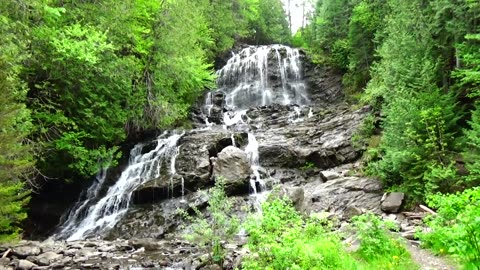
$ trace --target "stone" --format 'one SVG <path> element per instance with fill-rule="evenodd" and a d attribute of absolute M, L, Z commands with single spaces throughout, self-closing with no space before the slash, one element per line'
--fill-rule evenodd
<path fill-rule="evenodd" d="M 0 267 L 2 266 L 6 266 L 10 264 L 10 258 L 6 257 L 0 257 Z"/>
<path fill-rule="evenodd" d="M 323 175 L 325 180 L 327 181 L 339 178 L 340 177 L 342 176 L 337 172 L 333 171 L 321 171 L 322 176 Z"/>
<path fill-rule="evenodd" d="M 328 181 L 324 183 L 318 182 L 309 183 L 304 186 L 306 195 L 312 201 L 311 212 L 333 212 L 339 217 L 345 219 L 354 212 L 359 212 L 359 209 L 379 214 L 381 213 L 380 206 L 380 201 L 382 196 L 383 188 L 382 183 L 376 179 L 353 177 L 342 177 L 337 179 Z"/>
<path fill-rule="evenodd" d="M 348 220 L 349 220 L 356 216 L 363 214 L 363 212 L 361 208 L 353 206 L 349 206 L 344 210 L 343 217 Z"/>
<path fill-rule="evenodd" d="M 239 148 L 232 146 L 228 146 L 219 153 L 217 158 L 214 164 L 213 175 L 216 177 L 221 177 L 225 178 L 225 186 L 227 193 L 232 194 L 248 194 L 249 188 L 249 181 L 252 170 L 248 161 L 247 154 Z"/>
<path fill-rule="evenodd" d="M 63 257 L 63 255 L 53 252 L 49 251 L 36 256 L 35 261 L 38 265 L 43 266 L 47 266 L 58 260 L 62 259 Z"/>
<path fill-rule="evenodd" d="M 222 270 L 222 267 L 216 264 L 210 264 L 212 265 L 207 265 L 199 269 L 204 270 Z"/>
<path fill-rule="evenodd" d="M 160 249 L 161 245 L 160 244 L 157 240 L 150 238 L 144 238 L 142 239 L 133 239 L 129 240 L 129 244 L 135 248 L 135 249 L 139 249 L 143 247 L 146 251 L 154 251 Z"/>
<path fill-rule="evenodd" d="M 41 247 L 28 245 L 29 246 L 22 246 L 16 247 L 12 249 L 12 254 L 19 258 L 25 258 L 29 256 L 35 256 L 39 255 L 42 251 Z"/>
<path fill-rule="evenodd" d="M 415 240 L 418 238 L 414 235 L 416 234 L 416 230 L 414 229 L 412 230 L 411 230 L 404 232 L 401 233 L 401 236 L 406 239 L 411 240 Z"/>
<path fill-rule="evenodd" d="M 296 210 L 300 212 L 304 212 L 306 207 L 305 204 L 304 189 L 301 187 L 294 187 L 292 188 L 287 188 L 286 190 L 286 194 L 288 197 L 292 202 Z"/>
<path fill-rule="evenodd" d="M 18 264 L 17 269 L 24 270 L 28 270 L 33 268 L 37 266 L 36 264 L 31 262 L 27 260 L 19 260 Z"/>
<path fill-rule="evenodd" d="M 213 105 L 220 106 L 218 107 L 223 107 L 225 98 L 226 96 L 224 92 L 222 91 L 215 91 L 212 95 L 212 101 Z"/>
<path fill-rule="evenodd" d="M 400 192 L 391 192 L 393 193 L 388 193 L 384 198 L 381 204 L 381 207 L 382 211 L 389 213 L 397 213 L 402 205 L 405 196 L 404 193 Z"/>

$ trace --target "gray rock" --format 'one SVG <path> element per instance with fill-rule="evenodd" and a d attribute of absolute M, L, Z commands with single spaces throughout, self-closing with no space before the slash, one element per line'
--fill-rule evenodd
<path fill-rule="evenodd" d="M 247 154 L 239 148 L 232 146 L 228 146 L 221 151 L 218 155 L 217 159 L 215 160 L 213 172 L 215 177 L 224 177 L 226 181 L 225 185 L 226 189 L 229 193 L 243 194 L 248 193 L 249 187 L 249 182 L 250 176 L 252 172 L 250 165 L 248 161 Z"/>
<path fill-rule="evenodd" d="M 212 101 L 213 105 L 220 106 L 218 107 L 223 107 L 225 98 L 226 96 L 224 92 L 222 91 L 215 91 L 212 95 Z"/>
<path fill-rule="evenodd" d="M 362 208 L 361 210 L 360 208 L 353 206 L 349 206 L 344 210 L 343 217 L 348 220 L 349 220 L 356 216 L 363 214 Z"/>
<path fill-rule="evenodd" d="M 269 200 L 279 198 L 287 197 L 292 203 L 295 209 L 300 212 L 305 212 L 307 206 L 306 206 L 304 190 L 302 187 L 284 187 L 281 189 L 276 189 L 271 192 L 268 198 Z"/>
<path fill-rule="evenodd" d="M 414 228 L 413 230 L 405 231 L 407 232 L 402 232 L 401 235 L 402 237 L 407 239 L 410 240 L 416 240 L 417 238 L 415 236 L 416 231 Z"/>
<path fill-rule="evenodd" d="M 7 266 L 10 262 L 10 258 L 6 257 L 0 257 L 0 266 Z"/>
<path fill-rule="evenodd" d="M 393 192 L 388 194 L 387 194 L 381 204 L 381 208 L 384 212 L 393 213 L 397 213 L 402 205 L 405 196 L 404 193 L 400 192 Z"/>
<path fill-rule="evenodd" d="M 342 176 L 337 172 L 333 171 L 322 171 L 321 173 L 327 181 L 330 180 L 336 179 Z"/>
<path fill-rule="evenodd" d="M 145 238 L 141 239 L 133 239 L 129 240 L 129 244 L 135 248 L 136 249 L 142 248 L 142 247 L 147 251 L 154 251 L 160 249 L 161 245 L 161 242 L 158 242 L 157 240 L 150 238 Z"/>
<path fill-rule="evenodd" d="M 29 256 L 35 256 L 39 255 L 42 251 L 42 250 L 40 247 L 32 245 L 27 245 L 29 246 L 21 246 L 13 248 L 12 253 L 14 255 L 20 258 L 25 258 Z"/>
<path fill-rule="evenodd" d="M 305 205 L 305 201 L 304 190 L 302 187 L 294 187 L 292 188 L 288 188 L 286 191 L 287 195 L 292 202 L 296 210 L 300 212 L 304 212 L 306 207 Z"/>
<path fill-rule="evenodd" d="M 312 200 L 312 212 L 333 212 L 339 217 L 345 219 L 352 215 L 351 211 L 345 212 L 347 209 L 352 210 L 354 207 L 362 210 L 369 211 L 379 214 L 381 213 L 380 206 L 380 200 L 382 196 L 382 185 L 380 181 L 368 178 L 348 177 L 343 177 L 323 183 L 320 182 L 310 183 L 305 186 L 306 196 Z"/>
<path fill-rule="evenodd" d="M 37 265 L 27 260 L 19 260 L 19 262 L 17 268 L 18 269 L 23 270 L 27 270 L 32 269 L 32 268 L 37 266 Z"/>
<path fill-rule="evenodd" d="M 35 261 L 38 265 L 43 266 L 47 266 L 58 260 L 61 260 L 63 257 L 63 255 L 53 252 L 49 251 L 41 254 L 35 257 Z"/>

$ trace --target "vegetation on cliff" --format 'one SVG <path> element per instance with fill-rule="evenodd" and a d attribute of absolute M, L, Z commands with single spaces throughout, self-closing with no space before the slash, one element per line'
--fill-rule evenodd
<path fill-rule="evenodd" d="M 0 100 L 0 238 L 17 236 L 19 222 L 25 218 L 24 205 L 28 199 L 28 183 L 42 183 L 41 178 L 47 178 L 51 181 L 72 181 L 88 178 L 95 174 L 102 165 L 118 158 L 118 147 L 128 136 L 140 131 L 173 126 L 187 117 L 191 105 L 205 89 L 214 86 L 213 64 L 215 56 L 231 48 L 236 40 L 258 43 L 286 42 L 290 38 L 285 14 L 279 0 L 207 0 L 189 1 L 185 0 L 159 1 L 142 0 L 118 1 L 108 0 L 90 1 L 22 0 L 4 2 L 0 8 L 0 85 L 2 93 Z M 27 174 L 33 171 L 39 172 L 37 178 Z"/>

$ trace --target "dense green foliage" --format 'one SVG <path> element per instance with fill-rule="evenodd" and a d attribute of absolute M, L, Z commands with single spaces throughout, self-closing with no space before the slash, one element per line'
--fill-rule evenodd
<path fill-rule="evenodd" d="M 468 189 L 461 193 L 446 195 L 438 194 L 430 196 L 428 201 L 430 206 L 438 209 L 438 215 L 432 216 L 427 220 L 427 224 L 431 227 L 431 231 L 420 233 L 420 237 L 426 247 L 430 248 L 439 254 L 451 254 L 460 260 L 464 265 L 465 269 L 480 269 L 480 189 L 478 188 Z"/>
<path fill-rule="evenodd" d="M 225 252 L 221 242 L 230 240 L 238 233 L 240 224 L 239 218 L 233 215 L 233 201 L 226 196 L 225 191 L 225 179 L 221 177 L 217 177 L 214 187 L 210 188 L 207 194 L 208 198 L 208 205 L 206 209 L 208 216 L 203 213 L 196 207 L 192 206 L 194 215 L 189 215 L 185 210 L 180 213 L 191 223 L 187 230 L 186 239 L 190 240 L 202 247 L 206 247 L 209 253 L 209 257 L 210 263 L 216 263 L 223 266 L 223 261 L 225 256 Z"/>
<path fill-rule="evenodd" d="M 325 0 L 318 1 L 310 24 L 294 38 L 295 43 L 300 44 L 316 55 L 317 60 L 334 66 L 343 73 L 343 82 L 353 97 L 361 96 L 361 101 L 373 105 L 374 114 L 367 119 L 369 129 L 362 130 L 355 136 L 355 142 L 361 147 L 368 144 L 367 156 L 364 160 L 368 162 L 365 172 L 380 177 L 390 188 L 406 191 L 412 203 L 423 201 L 427 195 L 439 192 L 450 192 L 478 185 L 480 179 L 478 158 L 479 122 L 477 104 L 480 82 L 479 64 L 480 60 L 480 5 L 478 1 L 464 0 L 438 0 L 432 1 L 410 0 L 405 1 L 395 0 L 384 1 L 370 0 L 338 1 Z M 376 133 L 379 122 L 382 130 L 381 134 Z"/>
<path fill-rule="evenodd" d="M 318 1 L 310 24 L 295 35 L 294 42 L 312 52 L 318 61 L 334 66 L 343 74 L 343 83 L 352 98 L 371 105 L 374 110 L 354 136 L 354 144 L 365 151 L 365 173 L 382 178 L 388 189 L 405 191 L 411 203 L 428 202 L 429 206 L 438 210 L 438 214 L 426 223 L 432 228 L 432 232 L 422 234 L 422 240 L 439 254 L 452 254 L 463 262 L 466 269 L 479 269 L 479 222 L 478 187 L 480 183 L 480 105 L 480 2 L 473 0 L 390 0 L 386 1 L 368 0 L 337 1 L 333 0 Z M 389 247 L 383 247 L 372 253 L 380 253 Z M 447 195 L 461 190 L 465 192 L 452 195 Z"/>
<path fill-rule="evenodd" d="M 153 1 L 149 0 L 101 1 L 20 0 L 3 2 L 0 8 L 0 84 L 2 92 L 0 103 L 0 151 L 0 199 L 1 205 L 0 234 L 14 235 L 19 221 L 24 218 L 23 205 L 28 199 L 24 190 L 24 176 L 36 161 L 37 179 L 27 179 L 29 183 L 42 182 L 44 177 L 54 180 L 68 181 L 89 178 L 108 162 L 114 164 L 120 154 L 119 145 L 135 133 L 179 125 L 187 117 L 190 107 L 204 90 L 213 86 L 215 78 L 212 66 L 216 56 L 232 48 L 236 40 L 257 43 L 288 42 L 290 35 L 280 0 L 171 0 Z"/>
<path fill-rule="evenodd" d="M 326 220 L 316 217 L 305 219 L 296 211 L 287 199 L 270 199 L 262 204 L 262 215 L 252 217 L 247 223 L 246 228 L 250 236 L 249 238 L 248 247 L 253 253 L 245 259 L 242 265 L 242 269 L 416 269 L 404 247 L 396 240 L 389 235 L 383 222 L 373 215 L 369 215 L 358 218 L 355 224 L 355 230 L 359 232 L 361 244 L 359 250 L 354 253 L 347 252 L 337 233 L 331 231 Z"/>
<path fill-rule="evenodd" d="M 26 142 L 26 138 L 29 134 L 31 127 L 30 111 L 25 106 L 26 87 L 19 77 L 21 70 L 21 62 L 28 56 L 24 53 L 25 44 L 12 33 L 12 28 L 21 28 L 21 25 L 0 14 L 0 49 L 0 93 L 0 210 L 0 242 L 14 240 L 19 236 L 19 226 L 21 221 L 26 218 L 24 206 L 28 199 L 28 192 L 24 187 L 24 180 L 28 179 L 32 164 L 32 151 L 30 145 Z"/>

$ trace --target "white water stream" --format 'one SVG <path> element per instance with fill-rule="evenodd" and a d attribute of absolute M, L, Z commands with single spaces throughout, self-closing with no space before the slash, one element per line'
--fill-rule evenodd
<path fill-rule="evenodd" d="M 114 185 L 109 188 L 105 196 L 93 205 L 90 206 L 86 212 L 78 209 L 71 214 L 62 230 L 57 234 L 56 238 L 64 238 L 68 241 L 78 240 L 83 239 L 89 236 L 103 232 L 111 228 L 121 219 L 128 209 L 133 192 L 140 186 L 149 180 L 157 178 L 161 175 L 164 164 L 169 174 L 172 178 L 175 173 L 175 159 L 178 154 L 178 150 L 177 143 L 183 134 L 176 134 L 169 136 L 165 134 L 156 139 L 156 148 L 146 153 L 142 154 L 143 145 L 137 145 L 131 150 L 129 164 Z M 91 195 L 82 205 L 83 209 L 93 197 L 95 192 Z M 95 187 L 90 188 L 97 190 L 101 184 Z"/>
<path fill-rule="evenodd" d="M 218 91 L 226 92 L 226 106 L 236 111 L 256 106 L 263 106 L 275 103 L 286 105 L 291 104 L 305 105 L 309 103 L 308 97 L 305 84 L 302 78 L 300 55 L 299 51 L 283 45 L 269 45 L 271 46 L 247 47 L 237 54 L 230 58 L 225 66 L 217 72 L 218 80 L 217 79 Z M 206 105 L 212 105 L 211 100 L 211 95 L 207 96 Z M 281 85 L 275 85 L 278 75 L 281 80 Z"/>

